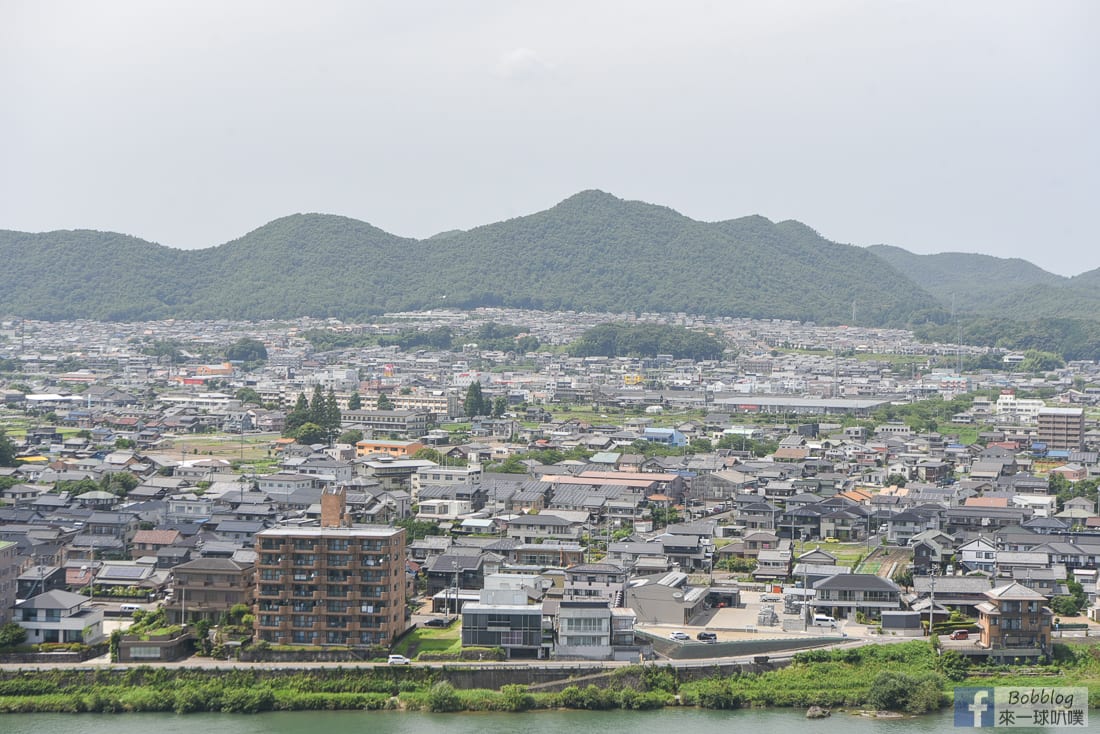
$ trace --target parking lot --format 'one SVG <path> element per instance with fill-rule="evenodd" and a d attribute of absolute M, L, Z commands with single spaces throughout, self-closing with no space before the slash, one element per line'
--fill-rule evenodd
<path fill-rule="evenodd" d="M 778 623 L 774 626 L 758 625 L 758 615 L 761 609 L 763 592 L 741 590 L 742 607 L 711 608 L 705 611 L 687 625 L 638 623 L 638 629 L 660 637 L 668 637 L 672 632 L 683 631 L 694 641 L 699 631 L 714 632 L 719 642 L 745 640 L 762 637 L 785 639 L 838 634 L 859 637 L 867 634 L 867 628 L 862 625 L 856 625 L 840 620 L 836 628 L 801 625 L 802 617 L 797 614 L 783 614 L 783 602 L 770 602 L 778 617 Z M 786 620 L 788 631 L 783 629 Z"/>

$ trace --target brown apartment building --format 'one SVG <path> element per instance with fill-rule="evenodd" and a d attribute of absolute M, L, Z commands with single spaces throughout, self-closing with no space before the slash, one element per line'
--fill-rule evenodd
<path fill-rule="evenodd" d="M 401 528 L 350 525 L 347 520 L 344 490 L 335 487 L 322 494 L 322 519 L 320 527 L 275 527 L 256 534 L 257 557 L 255 630 L 257 639 L 276 644 L 375 646 L 389 646 L 406 628 L 405 530 Z"/>
<path fill-rule="evenodd" d="M 1078 451 L 1082 450 L 1085 431 L 1084 411 L 1080 408 L 1043 408 L 1037 413 L 1038 430 L 1037 437 L 1039 441 L 1045 443 L 1048 449 Z"/>

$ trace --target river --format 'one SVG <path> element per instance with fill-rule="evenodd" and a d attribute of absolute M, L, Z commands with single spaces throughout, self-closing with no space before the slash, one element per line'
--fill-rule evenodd
<path fill-rule="evenodd" d="M 202 731 L 223 734 L 451 734 L 559 734 L 571 731 L 598 734 L 648 734 L 652 733 L 729 734 L 740 730 L 757 734 L 787 734 L 800 730 L 808 734 L 918 734 L 949 731 L 953 728 L 951 712 L 906 719 L 874 720 L 840 713 L 826 719 L 808 721 L 802 712 L 790 710 L 745 710 L 725 712 L 690 709 L 668 709 L 649 712 L 612 711 L 606 712 L 550 711 L 515 714 L 487 713 L 435 714 L 392 712 L 285 712 L 250 715 L 218 714 L 11 714 L 0 716 L 0 730 L 5 734 L 195 734 Z"/>

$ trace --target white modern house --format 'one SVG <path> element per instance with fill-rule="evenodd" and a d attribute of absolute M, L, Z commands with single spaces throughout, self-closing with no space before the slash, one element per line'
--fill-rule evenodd
<path fill-rule="evenodd" d="M 103 612 L 101 608 L 90 606 L 90 597 L 57 589 L 44 593 L 18 603 L 14 607 L 14 621 L 27 631 L 27 642 L 32 644 L 43 643 L 75 643 L 94 644 L 103 640 Z"/>

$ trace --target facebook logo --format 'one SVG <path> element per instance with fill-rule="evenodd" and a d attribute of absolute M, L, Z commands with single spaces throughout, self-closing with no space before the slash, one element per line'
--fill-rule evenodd
<path fill-rule="evenodd" d="M 959 687 L 954 689 L 954 726 L 959 727 L 991 727 L 995 726 L 994 701 L 994 689 L 990 687 Z"/>

